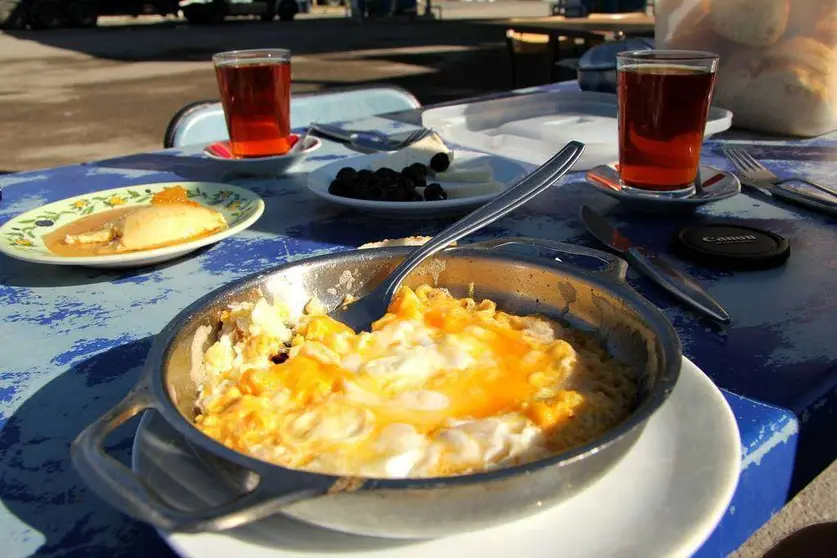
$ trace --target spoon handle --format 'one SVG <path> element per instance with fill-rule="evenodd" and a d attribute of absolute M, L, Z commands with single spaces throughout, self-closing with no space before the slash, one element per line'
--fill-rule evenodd
<path fill-rule="evenodd" d="M 483 205 L 438 234 L 425 244 L 410 253 L 404 261 L 396 267 L 379 288 L 383 290 L 385 299 L 390 300 L 406 276 L 424 260 L 447 247 L 451 243 L 495 221 L 524 204 L 551 186 L 554 182 L 567 173 L 583 152 L 584 144 L 572 140 L 558 153 L 541 166 L 491 201 Z"/>

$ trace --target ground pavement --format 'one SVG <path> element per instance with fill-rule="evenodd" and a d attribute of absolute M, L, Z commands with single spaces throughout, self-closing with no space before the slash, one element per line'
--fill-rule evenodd
<path fill-rule="evenodd" d="M 409 88 L 425 104 L 511 88 L 502 25 L 486 25 L 487 19 L 546 14 L 546 2 L 501 0 L 492 3 L 436 2 L 443 7 L 443 22 L 380 22 L 359 26 L 341 18 L 342 10 L 306 15 L 291 23 L 247 21 L 230 21 L 218 26 L 192 27 L 181 21 L 153 17 L 136 20 L 107 18 L 99 28 L 90 30 L 0 32 L 0 171 L 17 171 L 79 162 L 159 148 L 166 124 L 177 109 L 190 101 L 217 97 L 217 88 L 210 60 L 214 52 L 236 48 L 281 47 L 292 49 L 294 90 L 300 92 L 354 84 L 389 82 Z"/>

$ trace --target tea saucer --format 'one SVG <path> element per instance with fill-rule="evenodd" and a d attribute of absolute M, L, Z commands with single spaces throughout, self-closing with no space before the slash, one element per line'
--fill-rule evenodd
<path fill-rule="evenodd" d="M 279 175 L 285 173 L 294 165 L 305 159 L 309 154 L 319 148 L 322 144 L 319 138 L 308 135 L 304 140 L 305 144 L 302 149 L 275 156 L 239 158 L 233 156 L 229 141 L 216 142 L 205 147 L 202 153 L 207 157 L 226 166 L 229 172 L 241 175 Z"/>
<path fill-rule="evenodd" d="M 729 198 L 741 192 L 741 185 L 736 175 L 708 166 L 701 166 L 699 176 L 702 180 L 701 185 L 685 193 L 658 193 L 646 192 L 626 186 L 620 180 L 615 162 L 593 168 L 586 173 L 586 181 L 599 191 L 610 196 L 631 207 L 642 211 L 688 212 L 696 210 L 701 205 Z"/>

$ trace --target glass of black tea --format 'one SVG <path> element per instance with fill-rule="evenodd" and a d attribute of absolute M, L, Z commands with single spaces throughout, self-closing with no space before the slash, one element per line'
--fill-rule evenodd
<path fill-rule="evenodd" d="M 624 51 L 617 55 L 618 85 L 619 174 L 625 186 L 656 192 L 672 194 L 693 191 L 698 172 L 701 146 L 718 64 L 718 55 L 710 52 L 671 50 Z"/>
<path fill-rule="evenodd" d="M 291 52 L 283 49 L 253 49 L 218 53 L 213 56 L 214 64 L 233 154 L 237 157 L 260 157 L 286 154 L 292 145 L 290 134 Z"/>

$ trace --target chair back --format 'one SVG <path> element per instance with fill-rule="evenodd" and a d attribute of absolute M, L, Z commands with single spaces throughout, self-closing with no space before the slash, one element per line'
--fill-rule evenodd
<path fill-rule="evenodd" d="M 400 87 L 383 85 L 379 86 L 344 89 L 295 95 L 291 99 L 291 128 L 304 128 L 313 122 L 330 123 L 360 119 L 371 116 L 419 108 L 421 104 L 412 94 Z M 205 100 L 191 103 L 183 107 L 174 115 L 166 129 L 163 142 L 165 148 L 207 143 L 229 139 L 223 110 L 220 101 Z"/>

